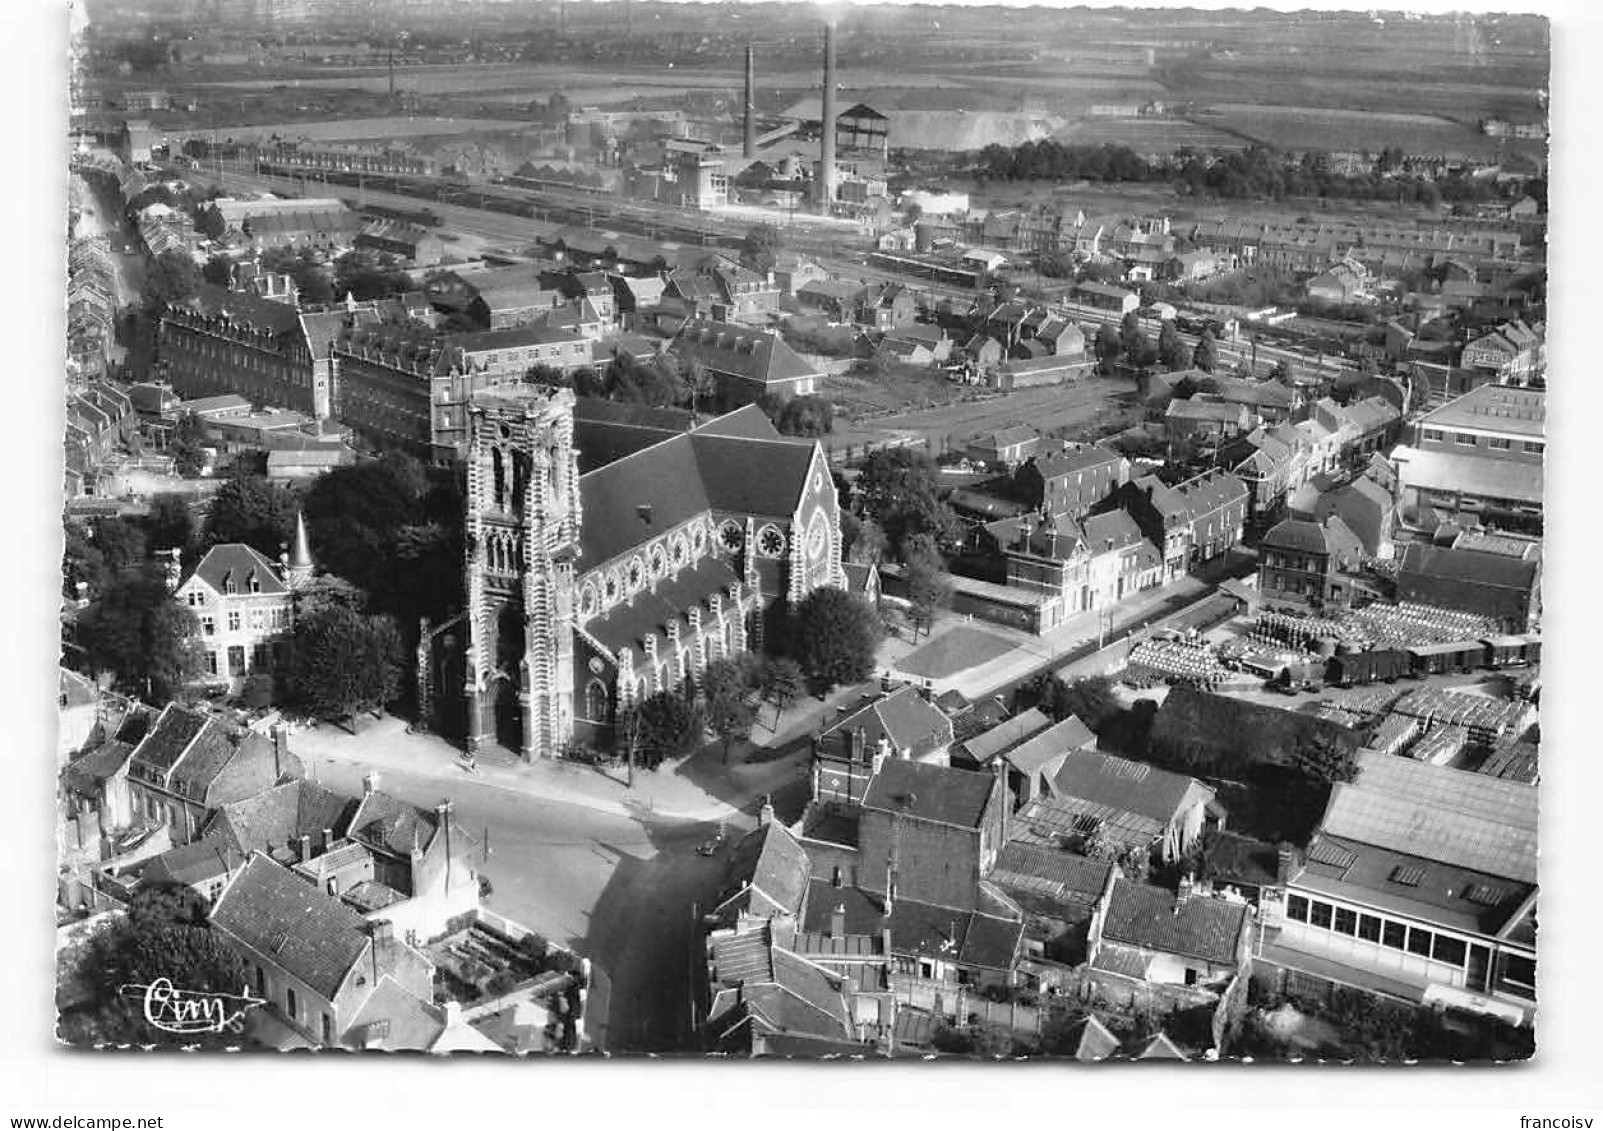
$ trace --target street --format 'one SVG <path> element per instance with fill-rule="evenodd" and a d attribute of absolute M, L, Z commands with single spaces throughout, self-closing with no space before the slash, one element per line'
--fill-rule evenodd
<path fill-rule="evenodd" d="M 510 791 L 458 770 L 460 780 L 387 769 L 381 771 L 379 789 L 426 809 L 449 797 L 456 820 L 480 842 L 481 873 L 494 885 L 486 906 L 590 958 L 611 981 L 606 1017 L 593 1020 L 591 1029 L 607 1052 L 673 1052 L 685 1047 L 693 905 L 721 881 L 724 857 L 699 857 L 694 850 L 713 826 L 700 822 L 624 817 Z M 308 774 L 330 789 L 357 796 L 368 768 L 351 754 L 307 753 Z"/>

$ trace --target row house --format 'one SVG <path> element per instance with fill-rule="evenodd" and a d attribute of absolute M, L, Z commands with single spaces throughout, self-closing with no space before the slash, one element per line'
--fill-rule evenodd
<path fill-rule="evenodd" d="M 1289 424 L 1282 424 L 1272 428 L 1258 427 L 1221 451 L 1222 462 L 1248 487 L 1249 519 L 1259 523 L 1277 513 L 1289 496 L 1310 479 L 1310 442 L 1306 434 Z"/>
<path fill-rule="evenodd" d="M 1544 347 L 1540 327 L 1534 329 L 1520 320 L 1502 323 L 1496 329 L 1471 340 L 1462 348 L 1461 363 L 1465 368 L 1494 374 L 1497 383 L 1505 385 L 1528 385 L 1542 377 Z"/>
<path fill-rule="evenodd" d="M 1030 508 L 1050 518 L 1081 518 L 1130 478 L 1129 461 L 1114 451 L 1098 444 L 1066 445 L 1060 451 L 1037 455 L 1027 459 L 1015 475 L 1015 481 Z"/>
<path fill-rule="evenodd" d="M 302 777 L 304 767 L 288 748 L 287 737 L 280 727 L 271 738 L 252 731 L 232 729 L 217 716 L 170 703 L 128 755 L 127 778 L 131 804 L 136 816 L 167 828 L 173 845 L 185 845 L 196 839 L 214 812 L 223 806 L 244 799 L 291 778 Z"/>
<path fill-rule="evenodd" d="M 1214 470 L 1169 487 L 1155 476 L 1145 476 L 1124 485 L 1111 497 L 1115 505 L 1131 514 L 1149 542 L 1162 549 L 1164 583 L 1184 574 L 1193 565 L 1216 558 L 1242 539 L 1249 506 L 1249 491 L 1235 474 Z"/>
<path fill-rule="evenodd" d="M 1036 527 L 1026 521 L 1010 523 L 1008 530 L 997 530 L 1007 571 L 1007 585 L 1039 596 L 1046 602 L 1043 613 L 1043 628 L 1055 627 L 1074 615 L 1110 606 L 1134 594 L 1163 582 L 1164 561 L 1157 547 L 1144 536 L 1133 518 L 1121 510 L 1088 517 L 1081 524 L 1068 519 L 1049 520 Z"/>
<path fill-rule="evenodd" d="M 129 396 L 116 386 L 104 381 L 91 381 L 68 395 L 63 436 L 69 495 L 97 494 L 102 473 L 112 456 L 132 442 L 138 428 L 138 419 Z"/>

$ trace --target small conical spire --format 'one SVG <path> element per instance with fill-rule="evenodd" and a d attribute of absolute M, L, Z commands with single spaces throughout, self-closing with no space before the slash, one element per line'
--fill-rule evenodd
<path fill-rule="evenodd" d="M 357 304 L 351 291 L 348 289 L 345 298 L 345 306 L 347 314 L 354 314 L 357 310 Z"/>
<path fill-rule="evenodd" d="M 303 512 L 298 512 L 294 542 L 287 559 L 285 570 L 285 580 L 290 587 L 294 588 L 310 580 L 314 569 Z"/>
<path fill-rule="evenodd" d="M 310 569 L 313 565 L 304 518 L 304 511 L 297 513 L 297 524 L 291 564 L 295 567 Z"/>

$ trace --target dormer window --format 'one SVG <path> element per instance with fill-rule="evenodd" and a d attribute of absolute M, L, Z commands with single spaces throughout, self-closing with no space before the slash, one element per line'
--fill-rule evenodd
<path fill-rule="evenodd" d="M 249 591 L 254 594 L 261 592 L 261 586 L 259 578 L 254 570 L 250 574 L 248 579 Z"/>
<path fill-rule="evenodd" d="M 226 595 L 237 595 L 237 584 L 232 574 L 227 574 L 224 580 L 224 590 Z"/>

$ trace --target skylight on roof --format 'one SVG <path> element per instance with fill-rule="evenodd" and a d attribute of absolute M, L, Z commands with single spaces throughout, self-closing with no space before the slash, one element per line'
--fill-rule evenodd
<path fill-rule="evenodd" d="M 1344 869 L 1350 866 L 1356 858 L 1354 853 L 1330 841 L 1321 839 L 1311 847 L 1308 853 L 1308 859 L 1313 862 Z"/>
<path fill-rule="evenodd" d="M 1424 875 L 1425 870 L 1422 866 L 1402 865 L 1393 869 L 1389 877 L 1390 881 L 1400 885 L 1414 887 L 1418 886 Z"/>
<path fill-rule="evenodd" d="M 1503 901 L 1506 894 L 1502 889 L 1489 885 L 1477 883 L 1472 883 L 1466 887 L 1462 894 L 1468 900 L 1483 906 L 1494 907 Z"/>

